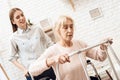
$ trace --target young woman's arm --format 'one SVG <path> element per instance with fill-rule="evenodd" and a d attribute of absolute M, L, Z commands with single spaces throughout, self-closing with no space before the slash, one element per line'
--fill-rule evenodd
<path fill-rule="evenodd" d="M 11 38 L 10 43 L 10 54 L 9 61 L 13 63 L 15 66 L 21 70 L 22 70 L 22 71 L 26 77 L 28 71 L 27 70 L 23 65 L 18 62 L 20 61 L 17 61 L 19 57 L 18 51 L 18 47 L 13 38 Z"/>
<path fill-rule="evenodd" d="M 23 65 L 18 62 L 19 61 L 13 60 L 15 61 L 11 61 L 14 65 L 22 71 L 23 71 L 24 75 L 27 76 L 28 75 L 28 71 Z"/>

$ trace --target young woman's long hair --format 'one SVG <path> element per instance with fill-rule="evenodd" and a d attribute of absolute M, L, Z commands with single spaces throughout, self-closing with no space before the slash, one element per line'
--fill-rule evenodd
<path fill-rule="evenodd" d="M 17 25 L 12 23 L 14 16 L 14 15 L 16 11 L 20 11 L 23 12 L 21 9 L 17 8 L 12 8 L 9 13 L 10 23 L 11 21 L 13 32 L 17 31 L 18 26 Z"/>

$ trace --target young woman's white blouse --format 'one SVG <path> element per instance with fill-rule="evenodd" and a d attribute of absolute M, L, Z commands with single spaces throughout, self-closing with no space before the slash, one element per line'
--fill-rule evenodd
<path fill-rule="evenodd" d="M 9 60 L 12 61 L 17 60 L 19 58 L 21 62 L 21 64 L 22 64 L 27 68 L 28 68 L 30 64 L 36 60 L 44 51 L 47 48 L 53 44 L 53 43 L 47 35 L 43 33 L 43 32 L 40 27 L 36 27 L 35 25 L 31 26 L 28 26 L 26 30 L 25 31 L 19 28 L 18 29 L 16 32 L 14 32 L 10 40 L 10 56 Z"/>

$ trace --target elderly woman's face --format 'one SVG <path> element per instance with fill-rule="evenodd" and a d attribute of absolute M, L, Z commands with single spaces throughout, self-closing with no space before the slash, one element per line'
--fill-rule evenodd
<path fill-rule="evenodd" d="M 67 41 L 71 41 L 73 37 L 74 28 L 73 27 L 73 22 L 71 20 L 67 20 L 65 24 L 64 25 L 60 27 L 60 33 L 61 39 Z"/>

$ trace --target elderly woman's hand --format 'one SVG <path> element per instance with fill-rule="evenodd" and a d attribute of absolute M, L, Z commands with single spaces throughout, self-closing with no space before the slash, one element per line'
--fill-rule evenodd
<path fill-rule="evenodd" d="M 113 40 L 112 38 L 108 38 L 103 40 L 104 41 L 108 41 L 105 43 L 100 45 L 100 49 L 102 50 L 106 50 L 108 46 L 108 43 L 112 44 L 113 43 L 112 39 Z"/>
<path fill-rule="evenodd" d="M 57 55 L 50 58 L 47 58 L 46 60 L 46 64 L 49 68 L 50 67 L 55 64 L 58 63 L 63 64 L 67 62 L 70 62 L 69 55 L 67 54 L 63 54 L 61 55 Z"/>
<path fill-rule="evenodd" d="M 64 55 L 60 55 L 58 59 L 58 63 L 63 64 L 67 62 L 70 62 L 69 55 L 67 54 L 62 54 Z"/>

